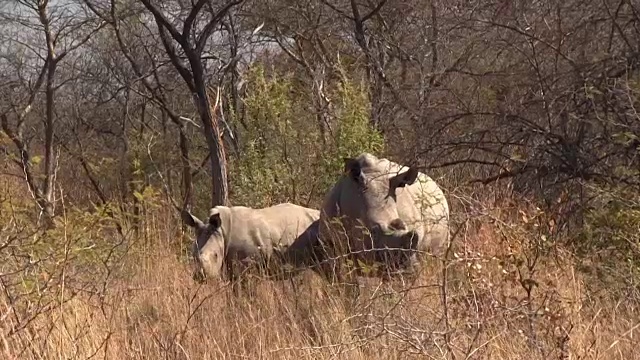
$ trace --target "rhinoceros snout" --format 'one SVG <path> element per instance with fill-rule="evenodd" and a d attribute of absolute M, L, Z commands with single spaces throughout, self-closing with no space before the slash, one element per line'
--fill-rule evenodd
<path fill-rule="evenodd" d="M 417 232 L 415 231 L 406 231 L 402 237 L 403 238 L 402 245 L 403 248 L 408 249 L 414 250 L 417 248 L 418 236 Z"/>
<path fill-rule="evenodd" d="M 407 229 L 405 222 L 399 218 L 392 220 L 389 224 L 389 229 L 393 231 L 402 231 Z"/>
<path fill-rule="evenodd" d="M 383 223 L 374 224 L 370 230 L 373 236 L 393 236 L 398 237 L 405 236 L 408 232 L 406 224 L 402 219 L 397 218 L 385 224 Z"/>
<path fill-rule="evenodd" d="M 375 234 L 374 239 L 374 243 L 376 247 L 393 249 L 402 250 L 413 250 L 417 249 L 418 235 L 414 230 L 408 230 L 390 231 L 392 230 L 385 232 L 379 232 Z"/>
<path fill-rule="evenodd" d="M 206 279 L 206 276 L 201 268 L 200 268 L 196 270 L 195 270 L 192 277 L 195 282 L 200 283 L 204 283 Z"/>

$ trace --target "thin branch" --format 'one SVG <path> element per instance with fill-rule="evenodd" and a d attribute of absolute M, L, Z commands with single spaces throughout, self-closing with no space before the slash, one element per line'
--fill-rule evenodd
<path fill-rule="evenodd" d="M 188 44 L 189 36 L 194 22 L 198 14 L 208 0 L 199 0 L 192 8 L 183 25 L 182 36 L 182 40 L 184 44 Z"/>
<path fill-rule="evenodd" d="M 282 50 L 293 60 L 297 63 L 301 65 L 306 67 L 307 65 L 303 60 L 292 52 L 282 41 L 279 37 L 278 35 L 282 36 L 282 34 L 278 25 L 275 25 L 276 35 L 272 37 L 276 42 L 280 48 Z"/>
<path fill-rule="evenodd" d="M 189 70 L 185 65 L 179 58 L 176 53 L 175 49 L 168 38 L 166 31 L 163 27 L 159 27 L 160 38 L 163 45 L 171 62 L 184 80 L 191 91 L 194 92 L 195 90 L 195 86 L 193 76 Z"/>
<path fill-rule="evenodd" d="M 79 41 L 77 43 L 70 46 L 62 52 L 57 55 L 56 61 L 60 61 L 70 52 L 75 50 L 86 43 L 90 38 L 104 27 L 108 23 L 105 21 L 101 21 L 98 26 L 94 29 L 92 31 Z"/>
<path fill-rule="evenodd" d="M 40 189 L 36 184 L 36 180 L 31 171 L 30 156 L 26 144 L 22 141 L 22 136 L 15 133 L 11 130 L 8 124 L 8 120 L 5 114 L 0 114 L 0 123 L 3 130 L 12 141 L 20 154 L 20 159 L 19 163 L 23 171 L 28 188 L 37 205 L 42 209 L 40 202 L 42 198 L 42 193 Z"/>
<path fill-rule="evenodd" d="M 214 14 L 213 13 L 211 19 L 204 28 L 201 34 L 196 40 L 196 51 L 198 56 L 201 56 L 205 44 L 213 32 L 216 26 L 220 24 L 220 22 L 225 15 L 229 12 L 232 7 L 240 4 L 244 2 L 244 0 L 233 0 L 229 2 Z"/>
<path fill-rule="evenodd" d="M 42 86 L 44 82 L 45 77 L 49 65 L 48 62 L 50 60 L 46 59 L 40 71 L 37 79 L 29 96 L 27 100 L 27 104 L 18 116 L 16 128 L 16 135 L 22 139 L 24 129 L 25 119 L 29 112 L 31 111 L 33 103 L 34 102 L 38 92 Z"/>
<path fill-rule="evenodd" d="M 201 171 L 204 167 L 209 159 L 210 159 L 211 154 L 210 150 L 207 154 L 207 156 L 202 160 L 200 164 L 191 174 L 192 178 L 194 178 L 198 175 L 199 175 Z"/>
<path fill-rule="evenodd" d="M 336 6 L 331 3 L 327 0 L 322 0 L 322 4 L 323 3 L 333 10 L 335 11 L 342 16 L 348 19 L 353 21 L 355 19 L 346 13 L 340 9 Z"/>
<path fill-rule="evenodd" d="M 184 34 L 179 33 L 178 31 L 155 5 L 151 4 L 151 0 L 141 0 L 144 6 L 152 13 L 157 24 L 160 29 L 165 29 L 171 34 L 172 38 L 180 44 L 184 48 L 188 46 L 188 43 L 184 42 L 185 39 Z"/>
<path fill-rule="evenodd" d="M 386 0 L 382 0 L 370 13 L 364 16 L 361 20 L 362 22 L 366 22 L 369 19 L 377 14 L 385 4 L 388 1 Z"/>

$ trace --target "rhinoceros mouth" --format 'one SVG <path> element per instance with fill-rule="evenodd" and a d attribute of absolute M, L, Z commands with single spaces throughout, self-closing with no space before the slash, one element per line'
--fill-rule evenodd
<path fill-rule="evenodd" d="M 193 272 L 192 279 L 197 283 L 202 284 L 206 282 L 207 277 L 203 269 L 201 267 Z"/>

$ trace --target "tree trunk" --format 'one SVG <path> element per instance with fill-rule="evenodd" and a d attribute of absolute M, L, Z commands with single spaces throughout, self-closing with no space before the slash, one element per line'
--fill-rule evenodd
<path fill-rule="evenodd" d="M 194 83 L 196 90 L 195 99 L 198 109 L 200 117 L 203 123 L 207 142 L 211 155 L 212 191 L 211 206 L 224 205 L 229 205 L 228 196 L 227 167 L 226 156 L 224 148 L 218 119 L 215 114 L 209 99 L 204 81 L 204 76 L 200 63 L 191 64 L 194 74 Z"/>
<path fill-rule="evenodd" d="M 227 2 L 212 15 L 198 36 L 192 32 L 194 24 L 199 12 L 205 7 L 206 0 L 200 0 L 192 3 L 192 8 L 188 16 L 184 21 L 181 33 L 165 16 L 162 11 L 148 0 L 142 0 L 143 4 L 153 15 L 158 26 L 160 38 L 171 62 L 184 80 L 191 91 L 202 122 L 204 126 L 205 135 L 211 156 L 212 188 L 211 205 L 228 205 L 228 192 L 226 156 L 218 120 L 215 114 L 216 109 L 212 109 L 207 93 L 204 69 L 201 56 L 207 41 L 226 14 L 235 6 L 241 4 L 244 0 L 232 0 Z M 176 41 L 187 57 L 191 70 L 189 70 L 178 56 L 175 48 L 171 43 L 170 38 Z"/>
<path fill-rule="evenodd" d="M 54 194 L 55 158 L 54 145 L 54 116 L 55 74 L 58 62 L 50 56 L 48 64 L 46 83 L 46 105 L 45 128 L 45 168 L 42 198 L 40 200 L 45 218 L 45 224 L 52 226 L 52 220 L 54 216 L 53 196 Z"/>

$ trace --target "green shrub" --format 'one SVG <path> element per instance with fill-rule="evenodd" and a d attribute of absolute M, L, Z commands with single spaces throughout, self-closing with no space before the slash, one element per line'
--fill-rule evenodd
<path fill-rule="evenodd" d="M 308 170 L 314 161 L 314 144 L 319 141 L 318 133 L 314 128 L 314 124 L 307 118 L 297 116 L 295 95 L 291 94 L 291 82 L 288 76 L 266 76 L 263 66 L 255 66 L 248 71 L 248 93 L 245 99 L 246 114 L 245 125 L 238 137 L 242 140 L 240 157 L 231 159 L 229 177 L 231 185 L 231 197 L 234 204 L 260 207 L 284 201 L 302 201 L 302 197 L 309 191 L 306 187 L 308 183 Z"/>
<path fill-rule="evenodd" d="M 337 124 L 335 131 L 334 147 L 328 151 L 327 156 L 324 157 L 322 166 L 325 176 L 321 178 L 320 186 L 326 190 L 342 170 L 344 157 L 353 157 L 363 152 L 368 152 L 380 155 L 384 150 L 384 139 L 380 132 L 373 128 L 370 121 L 370 104 L 364 84 L 352 82 L 346 74 L 342 73 L 335 96 L 339 99 L 339 106 L 336 112 Z"/>
<path fill-rule="evenodd" d="M 241 141 L 241 155 L 230 160 L 231 199 L 233 204 L 260 207 L 287 201 L 312 206 L 319 203 L 331 184 L 342 169 L 342 157 L 354 156 L 363 151 L 378 153 L 384 149 L 384 140 L 379 132 L 372 128 L 369 121 L 370 107 L 365 86 L 354 82 L 343 74 L 338 82 L 328 87 L 334 90 L 328 93 L 334 106 L 331 118 L 335 119 L 331 132 L 332 136 L 326 144 L 322 140 L 322 136 L 315 113 L 309 111 L 305 106 L 309 90 L 298 87 L 292 75 L 267 74 L 262 66 L 258 65 L 251 68 L 247 74 L 248 92 L 245 99 L 246 115 L 243 127 L 239 134 Z"/>
<path fill-rule="evenodd" d="M 631 291 L 636 295 L 640 294 L 640 198 L 636 192 L 615 188 L 599 190 L 601 198 L 598 205 L 587 211 L 585 215 L 584 228 L 576 243 L 577 252 L 585 261 L 584 271 L 594 275 L 601 281 L 605 282 L 610 292 L 616 295 L 629 296 Z"/>

